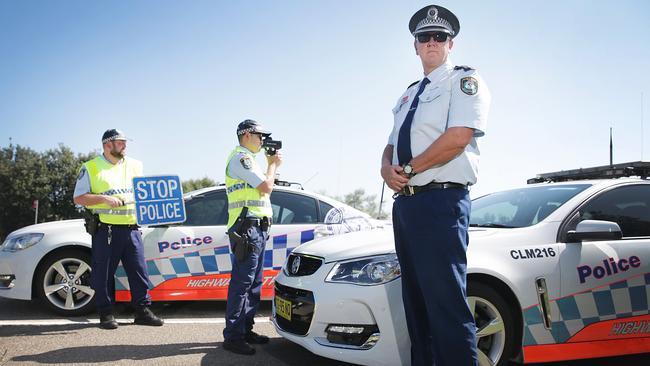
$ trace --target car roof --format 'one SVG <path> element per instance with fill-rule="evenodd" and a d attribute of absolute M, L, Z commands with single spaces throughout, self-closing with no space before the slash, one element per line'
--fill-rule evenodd
<path fill-rule="evenodd" d="M 637 178 L 615 178 L 613 179 L 602 179 L 582 180 L 578 180 L 555 182 L 549 182 L 531 183 L 510 188 L 491 192 L 480 196 L 474 197 L 473 200 L 485 197 L 497 193 L 507 192 L 512 190 L 531 189 L 542 187 L 556 187 L 582 185 L 588 185 L 589 187 L 575 197 L 580 197 L 583 195 L 589 195 L 607 188 L 619 185 L 630 184 L 650 184 L 650 180 Z"/>

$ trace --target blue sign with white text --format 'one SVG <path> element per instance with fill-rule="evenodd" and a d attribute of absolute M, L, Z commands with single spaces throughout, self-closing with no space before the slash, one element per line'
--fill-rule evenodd
<path fill-rule="evenodd" d="M 186 218 L 181 181 L 178 176 L 149 176 L 147 177 L 137 177 L 133 179 L 134 194 L 135 202 L 136 217 L 138 225 L 158 225 L 184 222 Z"/>

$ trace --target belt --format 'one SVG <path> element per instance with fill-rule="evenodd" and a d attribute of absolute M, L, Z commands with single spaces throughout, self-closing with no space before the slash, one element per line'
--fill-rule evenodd
<path fill-rule="evenodd" d="M 102 222 L 98 222 L 98 227 L 104 226 L 109 227 L 109 226 L 113 228 L 123 228 L 127 229 L 136 230 L 140 228 L 140 226 L 136 224 L 110 224 Z"/>
<path fill-rule="evenodd" d="M 467 185 L 451 182 L 436 182 L 434 181 L 422 186 L 411 186 L 407 185 L 401 190 L 397 192 L 393 195 L 394 198 L 399 195 L 406 196 L 412 196 L 418 193 L 435 189 L 461 188 L 467 189 Z"/>
<path fill-rule="evenodd" d="M 246 227 L 261 226 L 263 230 L 265 230 L 272 225 L 272 218 L 270 217 L 265 216 L 261 218 L 253 217 L 246 217 L 244 220 L 243 225 Z"/>

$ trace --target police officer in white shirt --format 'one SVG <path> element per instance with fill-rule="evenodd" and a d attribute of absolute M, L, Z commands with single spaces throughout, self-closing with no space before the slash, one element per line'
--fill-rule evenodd
<path fill-rule="evenodd" d="M 462 366 L 478 364 L 474 320 L 466 299 L 466 255 L 470 206 L 468 187 L 476 182 L 479 156 L 478 139 L 485 134 L 490 95 L 485 83 L 472 67 L 454 66 L 448 57 L 460 28 L 458 18 L 446 8 L 430 4 L 414 14 L 409 23 L 409 30 L 415 38 L 414 46 L 423 66 L 424 78 L 410 85 L 393 108 L 394 126 L 382 156 L 381 175 L 388 186 L 396 192 L 393 213 L 395 244 L 402 271 L 403 300 L 411 343 L 412 365 Z"/>

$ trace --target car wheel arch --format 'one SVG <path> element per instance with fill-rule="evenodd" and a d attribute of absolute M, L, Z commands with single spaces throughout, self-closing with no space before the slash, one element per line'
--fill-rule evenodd
<path fill-rule="evenodd" d="M 78 251 L 82 251 L 91 257 L 91 248 L 84 244 L 80 243 L 70 243 L 68 244 L 62 245 L 52 249 L 52 250 L 42 256 L 35 268 L 32 277 L 32 299 L 36 299 L 38 297 L 37 282 L 39 276 L 38 275 L 43 268 L 44 264 L 51 258 L 56 255 L 62 252 L 73 250 Z"/>
<path fill-rule="evenodd" d="M 490 287 L 500 294 L 511 308 L 514 317 L 515 325 L 514 329 L 516 333 L 515 340 L 515 346 L 516 352 L 512 360 L 516 362 L 523 362 L 522 341 L 523 343 L 523 330 L 524 326 L 523 321 L 523 315 L 521 311 L 521 306 L 514 292 L 505 282 L 495 277 L 486 274 L 478 273 L 471 273 L 467 275 L 467 283 L 469 288 L 470 283 L 478 283 Z"/>

